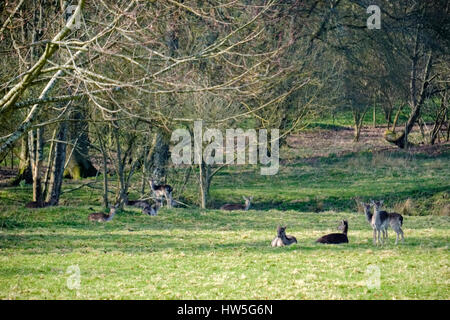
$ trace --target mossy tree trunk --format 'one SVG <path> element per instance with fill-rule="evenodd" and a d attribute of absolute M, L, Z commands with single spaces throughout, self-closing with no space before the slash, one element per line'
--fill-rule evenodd
<path fill-rule="evenodd" d="M 69 127 L 69 138 L 72 144 L 67 147 L 67 153 L 66 157 L 70 160 L 64 172 L 64 177 L 78 180 L 78 179 L 96 176 L 97 170 L 93 165 L 89 157 L 89 146 L 90 144 L 88 132 L 88 126 L 83 114 L 83 110 L 79 110 L 72 113 L 72 118 L 78 120 Z"/>
<path fill-rule="evenodd" d="M 26 136 L 22 136 L 21 141 L 21 147 L 19 163 L 19 171 L 16 177 L 12 180 L 11 185 L 14 186 L 18 186 L 21 181 L 25 181 L 26 184 L 32 184 L 33 182 L 31 167 L 29 151 L 28 142 L 28 140 Z"/>

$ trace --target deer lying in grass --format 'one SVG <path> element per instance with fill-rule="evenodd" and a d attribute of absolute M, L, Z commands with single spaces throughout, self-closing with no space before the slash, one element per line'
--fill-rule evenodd
<path fill-rule="evenodd" d="M 28 202 L 25 206 L 27 208 L 41 208 L 46 207 L 50 205 L 48 202 L 44 202 L 40 204 L 39 203 L 35 201 L 30 201 L 32 202 Z"/>
<path fill-rule="evenodd" d="M 382 211 L 381 208 L 383 204 L 383 200 L 375 201 L 371 200 L 371 205 L 374 206 L 374 214 L 372 218 L 372 227 L 377 224 L 376 217 L 377 216 L 379 221 L 381 221 L 381 226 L 383 233 L 383 241 L 388 238 L 387 230 L 389 225 L 396 233 L 396 239 L 395 244 L 398 245 L 399 235 L 404 243 L 404 236 L 402 228 L 403 222 L 403 215 L 393 212 Z M 376 244 L 375 233 L 375 228 L 374 231 L 374 244 Z M 378 236 L 378 242 L 380 239 Z"/>
<path fill-rule="evenodd" d="M 160 185 L 156 185 L 153 179 L 151 179 L 150 182 L 151 189 L 153 192 L 155 197 L 161 201 L 161 207 L 163 204 L 163 196 L 166 200 L 167 204 L 169 208 L 172 207 L 172 193 L 173 189 L 170 185 L 164 184 Z"/>
<path fill-rule="evenodd" d="M 132 206 L 140 208 L 144 208 L 151 205 L 150 204 L 148 201 L 144 200 L 129 200 L 128 197 L 128 192 L 127 194 L 125 204 L 128 206 Z"/>
<path fill-rule="evenodd" d="M 316 240 L 316 242 L 326 244 L 332 244 L 349 243 L 347 235 L 348 229 L 348 224 L 347 220 L 342 220 L 339 226 L 338 225 L 338 230 L 342 230 L 342 233 L 330 233 L 332 234 L 325 235 L 320 238 Z"/>
<path fill-rule="evenodd" d="M 277 232 L 277 236 L 272 240 L 271 245 L 273 247 L 279 247 L 292 244 L 293 243 L 297 243 L 297 239 L 294 236 L 290 235 L 286 235 L 285 231 L 286 227 L 287 226 L 282 227 L 278 225 Z"/>
<path fill-rule="evenodd" d="M 107 214 L 103 212 L 97 212 L 93 213 L 88 216 L 88 220 L 91 221 L 100 222 L 104 222 L 111 221 L 116 213 L 118 205 L 114 206 L 115 207 L 110 208 L 110 212 L 111 213 Z"/>
<path fill-rule="evenodd" d="M 152 205 L 148 204 L 147 206 L 143 207 L 143 213 L 152 216 L 156 216 L 158 211 L 159 210 L 161 206 L 161 202 L 157 201 Z"/>
<path fill-rule="evenodd" d="M 242 210 L 247 211 L 249 208 L 253 199 L 253 197 L 246 198 L 248 197 L 243 196 L 243 198 L 245 201 L 245 205 L 239 204 L 226 204 L 220 207 L 221 210 L 226 210 L 230 211 L 235 210 Z"/>

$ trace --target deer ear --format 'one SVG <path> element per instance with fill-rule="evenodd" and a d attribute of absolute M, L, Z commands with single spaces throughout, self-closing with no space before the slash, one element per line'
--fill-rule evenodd
<path fill-rule="evenodd" d="M 384 200 L 380 200 L 379 203 L 381 206 L 384 202 Z"/>

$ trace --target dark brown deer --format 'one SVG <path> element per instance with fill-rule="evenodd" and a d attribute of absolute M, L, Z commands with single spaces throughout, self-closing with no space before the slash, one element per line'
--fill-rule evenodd
<path fill-rule="evenodd" d="M 117 207 L 117 205 L 113 207 L 112 207 L 109 214 L 107 214 L 103 212 L 96 212 L 89 215 L 88 218 L 89 221 L 100 222 L 104 222 L 111 221 L 116 213 L 118 205 Z"/>
<path fill-rule="evenodd" d="M 172 207 L 172 193 L 173 189 L 170 185 L 164 184 L 160 185 L 156 185 L 153 179 L 150 180 L 150 185 L 155 197 L 161 201 L 161 206 L 163 203 L 162 201 L 165 197 L 168 207 Z"/>
<path fill-rule="evenodd" d="M 320 238 L 316 240 L 316 242 L 326 244 L 332 244 L 349 243 L 347 235 L 348 229 L 348 224 L 347 220 L 342 220 L 339 226 L 338 227 L 339 230 L 342 230 L 342 233 L 333 233 L 326 235 L 325 235 Z"/>
<path fill-rule="evenodd" d="M 148 204 L 147 206 L 143 207 L 143 213 L 152 216 L 156 216 L 158 211 L 161 206 L 161 202 L 157 201 L 152 205 L 150 205 Z"/>
<path fill-rule="evenodd" d="M 245 201 L 245 205 L 241 204 L 226 204 L 220 207 L 221 210 L 226 210 L 230 211 L 237 210 L 242 210 L 247 211 L 249 208 L 253 199 L 253 197 L 246 198 L 248 197 L 243 196 L 243 198 Z"/>
<path fill-rule="evenodd" d="M 129 194 L 127 191 L 125 204 L 128 206 L 132 206 L 140 208 L 144 208 L 151 205 L 150 204 L 147 200 L 129 200 L 128 196 Z"/>
<path fill-rule="evenodd" d="M 271 245 L 273 247 L 279 247 L 289 245 L 295 243 L 297 243 L 297 239 L 294 236 L 290 235 L 286 235 L 285 230 L 286 230 L 286 226 L 282 227 L 278 225 L 277 232 L 277 236 L 272 240 Z"/>
<path fill-rule="evenodd" d="M 48 202 L 39 203 L 35 201 L 30 201 L 32 202 L 28 202 L 25 206 L 27 208 L 42 208 L 46 207 L 50 205 Z"/>

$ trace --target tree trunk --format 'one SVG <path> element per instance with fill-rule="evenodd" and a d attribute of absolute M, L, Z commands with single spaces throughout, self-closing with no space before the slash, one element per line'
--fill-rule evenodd
<path fill-rule="evenodd" d="M 406 148 L 408 145 L 408 136 L 419 117 L 424 100 L 425 100 L 426 90 L 428 86 L 428 80 L 432 65 L 432 51 L 428 50 L 428 55 L 422 76 L 422 85 L 418 94 L 417 91 L 417 73 L 419 54 L 419 26 L 418 26 L 412 59 L 410 81 L 410 99 L 411 113 L 405 126 L 405 131 L 399 135 L 392 134 L 392 132 L 386 135 L 385 136 L 386 140 L 396 145 L 401 148 Z"/>
<path fill-rule="evenodd" d="M 58 205 L 62 187 L 64 167 L 66 158 L 66 143 L 62 143 L 58 142 L 55 146 L 55 155 L 52 167 L 50 180 L 49 185 L 49 189 L 50 191 L 47 195 L 46 201 L 49 205 L 54 206 Z M 66 141 L 67 137 L 67 122 L 62 122 L 58 131 L 57 138 L 58 141 Z"/>
<path fill-rule="evenodd" d="M 48 199 L 49 181 L 51 174 L 51 170 L 53 169 L 55 145 L 56 133 L 57 135 L 58 128 L 55 128 L 53 132 L 49 150 L 49 153 L 47 163 L 47 169 L 44 176 L 44 188 L 43 193 L 45 198 Z"/>
<path fill-rule="evenodd" d="M 158 132 L 156 136 L 156 140 L 154 146 L 154 151 L 152 157 L 152 177 L 158 184 L 166 182 L 166 167 L 169 157 L 169 145 L 162 133 Z"/>
<path fill-rule="evenodd" d="M 392 132 L 395 133 L 396 128 L 401 112 L 403 108 L 403 105 L 400 105 L 398 110 L 397 110 L 396 114 L 392 123 Z"/>
<path fill-rule="evenodd" d="M 67 149 L 67 157 L 70 157 L 68 165 L 64 173 L 64 177 L 77 180 L 83 178 L 92 177 L 97 175 L 97 170 L 93 165 L 89 158 L 89 146 L 90 144 L 87 129 L 87 123 L 82 111 L 77 111 L 72 114 L 72 118 L 79 120 L 69 127 L 69 139 L 73 142 L 74 146 L 69 146 Z"/>
<path fill-rule="evenodd" d="M 24 135 L 21 139 L 21 150 L 20 155 L 19 170 L 18 174 L 11 183 L 12 186 L 18 186 L 21 181 L 25 181 L 26 184 L 32 184 L 33 180 L 30 160 L 28 139 Z"/>
<path fill-rule="evenodd" d="M 37 128 L 39 129 L 29 131 L 30 161 L 31 159 L 33 182 L 33 202 L 39 207 L 43 206 L 44 201 L 43 197 L 41 179 L 41 174 L 43 154 L 43 128 Z M 33 133 L 36 132 L 36 134 Z"/>
<path fill-rule="evenodd" d="M 368 108 L 366 108 L 366 109 L 362 111 L 356 110 L 353 111 L 354 123 L 354 142 L 358 142 L 360 138 L 360 135 L 361 129 L 363 125 L 365 115 L 367 112 Z"/>
<path fill-rule="evenodd" d="M 202 209 L 206 209 L 209 194 L 211 179 L 211 167 L 208 165 L 202 162 L 199 166 L 199 175 L 200 197 L 200 205 Z"/>
<path fill-rule="evenodd" d="M 430 135 L 430 144 L 433 146 L 435 142 L 439 135 L 439 133 L 446 119 L 447 111 L 446 101 L 447 93 L 445 93 L 445 94 L 441 99 L 441 103 L 440 108 L 437 113 L 434 126 Z"/>
<path fill-rule="evenodd" d="M 103 184 L 103 205 L 106 209 L 107 208 L 109 207 L 108 194 L 108 181 L 107 158 L 108 160 L 107 153 L 105 143 L 105 142 L 102 138 L 101 134 L 100 134 L 98 129 L 95 125 L 95 131 L 96 131 L 99 142 L 100 148 L 102 154 Z"/>
<path fill-rule="evenodd" d="M 376 128 L 376 105 L 374 102 L 373 111 L 373 128 Z"/>

